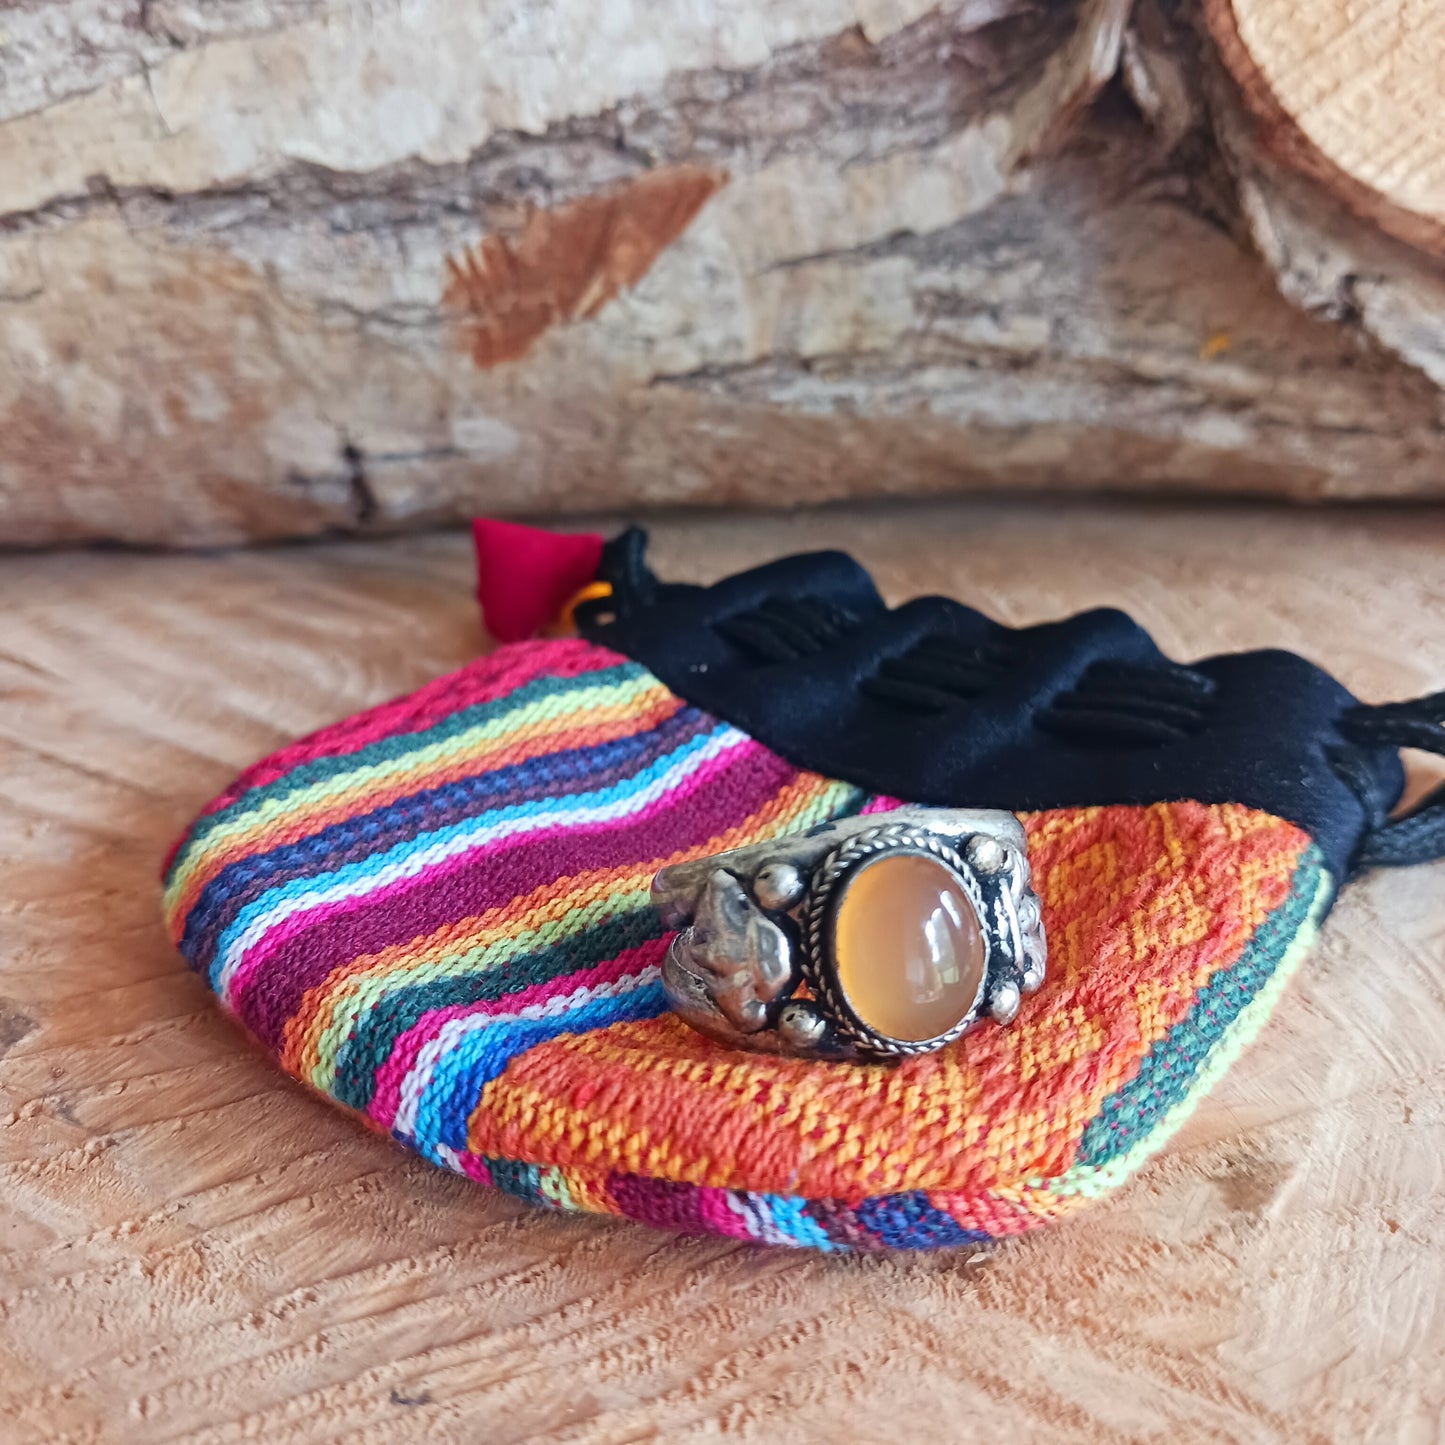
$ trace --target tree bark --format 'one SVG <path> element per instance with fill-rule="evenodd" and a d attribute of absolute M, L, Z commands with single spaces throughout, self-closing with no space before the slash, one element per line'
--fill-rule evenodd
<path fill-rule="evenodd" d="M 679 0 L 414 0 L 374 7 L 355 0 L 73 0 L 9 12 L 0 68 L 0 541 L 198 544 L 427 525 L 477 513 L 546 514 L 681 504 L 775 505 L 992 487 L 1216 490 L 1313 498 L 1444 495 L 1445 274 L 1439 256 L 1351 205 L 1277 139 L 1242 76 L 1240 6 L 1007 0 L 741 0 L 715 11 Z"/>

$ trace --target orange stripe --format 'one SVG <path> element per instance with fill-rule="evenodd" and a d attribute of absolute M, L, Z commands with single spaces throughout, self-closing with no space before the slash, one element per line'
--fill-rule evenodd
<path fill-rule="evenodd" d="M 585 726 L 577 725 L 570 715 L 553 727 L 534 723 L 494 740 L 491 745 L 402 773 L 388 773 L 385 783 L 368 792 L 364 783 L 337 796 L 338 801 L 308 811 L 305 803 L 227 838 L 223 848 L 212 854 L 203 851 L 188 867 L 187 882 L 171 911 L 172 919 L 184 920 L 207 883 L 234 861 L 311 837 L 331 825 L 392 804 L 414 793 L 552 753 L 600 745 L 644 732 L 662 723 L 685 705 L 669 693 L 647 708 L 638 711 L 634 704 L 592 711 Z"/>
<path fill-rule="evenodd" d="M 1186 1017 L 1201 983 L 1235 960 L 1268 913 L 1285 901 L 1306 836 L 1290 824 L 1245 809 L 1187 804 L 1063 811 L 1029 819 L 1030 853 L 1050 935 L 1050 980 L 1009 1029 L 983 1029 L 951 1048 L 888 1068 L 810 1063 L 741 1053 L 710 1043 L 670 1016 L 543 1043 L 516 1058 L 485 1090 L 469 1122 L 469 1145 L 475 1152 L 590 1172 L 613 1169 L 704 1185 L 848 1200 L 911 1189 L 979 1193 L 1062 1174 L 1072 1164 L 1082 1132 L 1103 1101 L 1133 1075 L 1162 1030 Z"/>
<path fill-rule="evenodd" d="M 812 797 L 834 785 L 814 774 L 799 773 L 757 812 L 720 834 L 664 856 L 552 880 L 506 904 L 438 928 L 423 941 L 413 940 L 349 960 L 304 994 L 294 1014 L 286 1021 L 279 1058 L 283 1068 L 299 1077 L 309 1078 L 319 1062 L 314 1043 L 327 1027 L 337 1003 L 350 992 L 347 985 L 366 976 L 382 977 L 397 966 L 420 964 L 488 942 L 516 936 L 584 906 L 589 898 L 605 896 L 632 880 L 649 881 L 661 867 L 737 847 L 777 829 L 772 825 L 803 810 Z"/>

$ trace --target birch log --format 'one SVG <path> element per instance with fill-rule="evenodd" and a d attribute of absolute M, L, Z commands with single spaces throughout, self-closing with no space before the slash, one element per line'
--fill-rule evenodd
<path fill-rule="evenodd" d="M 988 487 L 1199 489 L 1315 498 L 1444 494 L 1445 264 L 1436 248 L 1439 124 L 1414 136 L 1409 172 L 1339 178 L 1381 153 L 1321 141 L 1320 97 L 1285 83 L 1318 54 L 1348 79 L 1350 46 L 1387 47 L 1388 37 L 1349 25 L 1343 0 L 1319 0 L 1310 53 L 1269 61 L 1283 29 L 1265 0 L 1053 0 L 732 0 L 384 0 L 27 0 L 6 12 L 0 44 L 0 541 L 199 544 L 436 524 L 475 513 L 544 514 L 682 504 L 783 504 Z M 1415 91 L 1384 70 L 1375 90 L 1427 104 L 1445 37 L 1417 0 Z M 1309 144 L 1279 144 L 1294 113 Z"/>

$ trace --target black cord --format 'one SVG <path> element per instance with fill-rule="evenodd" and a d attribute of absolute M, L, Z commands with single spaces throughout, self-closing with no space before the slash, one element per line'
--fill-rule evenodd
<path fill-rule="evenodd" d="M 1445 857 L 1445 785 L 1435 788 L 1406 815 L 1398 818 L 1378 817 L 1365 834 L 1354 860 L 1356 873 L 1375 867 L 1409 866 Z M 1420 749 L 1445 758 L 1445 693 L 1436 693 L 1417 699 L 1393 703 L 1361 706 L 1347 712 L 1340 720 L 1339 730 L 1348 740 L 1362 745 Z"/>

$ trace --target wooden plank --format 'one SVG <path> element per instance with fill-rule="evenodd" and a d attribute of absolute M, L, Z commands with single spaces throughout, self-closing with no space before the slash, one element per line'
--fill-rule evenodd
<path fill-rule="evenodd" d="M 1110 1203 L 975 1262 L 959 1257 L 828 1259 L 668 1237 L 630 1223 L 541 1213 L 421 1165 L 282 1078 L 218 1012 L 169 947 L 158 920 L 156 873 L 168 841 L 236 769 L 287 738 L 457 666 L 482 647 L 464 538 L 433 535 L 390 544 L 331 544 L 230 556 L 58 555 L 8 561 L 0 582 L 0 1209 L 0 1405 L 8 1441 L 673 1440 L 728 1434 L 744 1441 L 1038 1440 L 1371 1440 L 1432 1433 L 1445 1395 L 1445 1069 L 1445 869 L 1374 877 L 1350 889 L 1274 1022 L 1169 1150 Z M 1048 506 L 1015 502 L 657 525 L 654 557 L 665 575 L 712 576 L 793 548 L 842 545 L 864 557 L 893 597 L 948 590 L 1015 623 L 1109 602 L 1132 610 L 1176 656 L 1280 643 L 1325 662 L 1372 700 L 1422 693 L 1445 679 L 1445 515 L 1363 510 L 1341 517 L 1260 509 Z"/>

